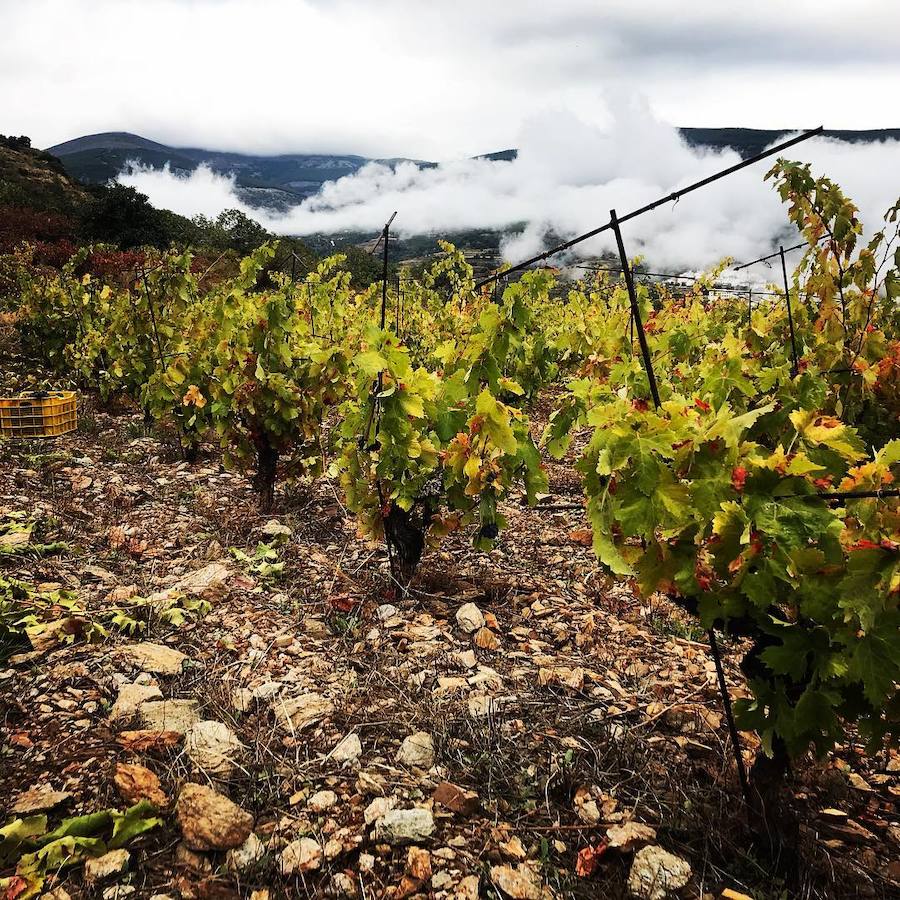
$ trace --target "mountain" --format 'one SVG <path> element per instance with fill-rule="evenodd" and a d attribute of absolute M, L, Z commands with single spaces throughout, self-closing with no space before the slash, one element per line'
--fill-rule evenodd
<path fill-rule="evenodd" d="M 699 147 L 703 146 L 718 149 L 729 147 L 736 150 L 746 159 L 763 151 L 765 147 L 791 133 L 790 129 L 774 130 L 733 127 L 715 128 L 702 128 L 687 127 L 679 129 L 683 137 L 689 145 Z M 892 139 L 900 141 L 900 129 L 879 129 L 875 130 L 824 130 L 823 136 L 853 143 L 869 143 Z"/>
<path fill-rule="evenodd" d="M 408 161 L 422 167 L 435 166 L 433 162 L 395 158 L 375 160 L 358 155 L 316 154 L 255 155 L 196 148 L 175 148 L 126 132 L 110 132 L 79 137 L 48 148 L 46 152 L 58 158 L 71 176 L 87 183 L 105 183 L 115 178 L 130 160 L 159 169 L 167 163 L 174 172 L 188 173 L 204 162 L 216 173 L 234 176 L 238 194 L 248 205 L 283 210 L 316 193 L 324 183 L 355 172 L 368 162 L 375 161 L 393 166 Z M 746 159 L 790 131 L 741 128 L 681 128 L 680 132 L 688 144 L 698 147 L 734 148 Z M 824 135 L 852 142 L 867 142 L 900 138 L 900 128 L 863 131 L 826 131 Z M 518 150 L 508 149 L 482 155 L 475 158 L 508 161 L 516 158 Z"/>
<path fill-rule="evenodd" d="M 359 155 L 310 154 L 254 155 L 195 148 L 173 148 L 127 132 L 113 132 L 80 137 L 48 148 L 47 152 L 59 158 L 71 176 L 86 182 L 103 183 L 115 178 L 130 160 L 158 168 L 168 163 L 174 172 L 190 172 L 203 163 L 219 174 L 234 175 L 240 197 L 251 205 L 278 208 L 288 207 L 317 192 L 323 183 L 351 174 L 372 160 Z M 379 161 L 392 166 L 408 160 L 422 166 L 435 165 L 425 161 L 394 158 Z"/>

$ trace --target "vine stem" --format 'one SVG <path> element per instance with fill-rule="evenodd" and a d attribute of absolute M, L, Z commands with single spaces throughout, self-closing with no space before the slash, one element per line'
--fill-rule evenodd
<path fill-rule="evenodd" d="M 748 809 L 751 808 L 749 784 L 740 745 L 738 732 L 734 721 L 732 705 L 725 678 L 719 649 L 714 629 L 710 628 L 708 632 L 709 642 L 716 670 L 719 689 L 721 695 L 733 751 L 737 767 L 738 775 L 743 796 Z"/>

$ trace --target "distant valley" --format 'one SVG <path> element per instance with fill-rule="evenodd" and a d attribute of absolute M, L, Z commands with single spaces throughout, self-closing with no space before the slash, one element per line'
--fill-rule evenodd
<path fill-rule="evenodd" d="M 323 184 L 353 173 L 372 160 L 392 165 L 406 160 L 402 157 L 376 160 L 353 154 L 310 154 L 254 155 L 198 148 L 175 148 L 128 132 L 110 132 L 80 137 L 47 148 L 47 152 L 60 159 L 67 172 L 76 179 L 89 183 L 105 183 L 115 178 L 129 160 L 159 169 L 167 164 L 176 173 L 189 173 L 204 163 L 217 173 L 234 177 L 238 195 L 247 206 L 283 211 L 317 192 Z M 689 145 L 717 149 L 731 147 L 745 157 L 755 154 L 788 131 L 739 128 L 683 128 L 679 130 Z M 900 128 L 863 131 L 826 131 L 825 135 L 852 142 L 870 142 L 888 139 L 900 139 Z M 517 150 L 509 149 L 483 155 L 485 159 L 515 159 Z M 435 166 L 434 162 L 415 159 L 408 160 L 421 167 Z"/>

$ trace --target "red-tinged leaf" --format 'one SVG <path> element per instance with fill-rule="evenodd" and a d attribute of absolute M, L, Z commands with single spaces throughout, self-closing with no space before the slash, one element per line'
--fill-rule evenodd
<path fill-rule="evenodd" d="M 743 492 L 747 476 L 747 471 L 745 467 L 741 466 L 737 466 L 732 470 L 731 483 L 736 492 Z"/>
<path fill-rule="evenodd" d="M 591 877 L 597 869 L 601 858 L 607 849 L 608 843 L 604 840 L 596 846 L 589 846 L 581 849 L 577 856 L 575 870 L 576 875 L 583 878 Z"/>
<path fill-rule="evenodd" d="M 3 900 L 14 900 L 29 888 L 29 882 L 25 879 L 17 875 L 14 875 L 10 878 L 3 896 Z"/>
<path fill-rule="evenodd" d="M 333 609 L 345 613 L 352 611 L 354 607 L 358 605 L 358 601 L 354 598 L 347 594 L 339 594 L 329 598 L 329 602 Z"/>

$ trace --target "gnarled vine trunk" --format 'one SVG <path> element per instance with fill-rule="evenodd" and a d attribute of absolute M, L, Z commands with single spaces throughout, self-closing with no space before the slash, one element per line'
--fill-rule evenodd
<path fill-rule="evenodd" d="M 279 452 L 273 447 L 266 433 L 261 433 L 256 440 L 257 462 L 257 468 L 254 483 L 259 495 L 259 509 L 263 512 L 270 512 L 274 505 L 275 487 Z"/>

